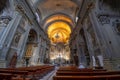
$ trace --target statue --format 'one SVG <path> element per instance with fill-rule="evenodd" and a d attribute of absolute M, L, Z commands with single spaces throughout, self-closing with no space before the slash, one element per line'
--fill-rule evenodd
<path fill-rule="evenodd" d="M 92 56 L 93 66 L 94 67 L 96 67 L 96 61 L 94 56 Z"/>
<path fill-rule="evenodd" d="M 103 56 L 102 55 L 98 55 L 95 57 L 96 56 L 92 56 L 93 64 L 94 69 L 95 67 L 99 67 L 103 68 L 104 64 L 103 63 Z"/>
<path fill-rule="evenodd" d="M 17 57 L 18 57 L 16 52 L 15 52 L 10 61 L 9 67 L 11 68 L 15 68 L 17 63 Z"/>
<path fill-rule="evenodd" d="M 104 63 L 103 65 L 103 56 L 102 55 L 98 55 L 97 57 L 99 62 L 99 66 L 102 67 L 103 67 Z"/>
<path fill-rule="evenodd" d="M 86 67 L 81 63 L 80 64 L 78 68 L 82 69 Z"/>

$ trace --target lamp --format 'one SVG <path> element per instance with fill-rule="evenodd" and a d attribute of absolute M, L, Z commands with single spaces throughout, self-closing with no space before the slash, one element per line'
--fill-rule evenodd
<path fill-rule="evenodd" d="M 58 32 L 55 36 L 55 38 L 59 38 L 60 36 L 59 37 Z"/>

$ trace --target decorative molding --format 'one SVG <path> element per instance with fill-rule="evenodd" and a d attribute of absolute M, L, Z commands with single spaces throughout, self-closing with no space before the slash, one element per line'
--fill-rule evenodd
<path fill-rule="evenodd" d="M 6 27 L 8 25 L 12 18 L 9 16 L 1 16 L 0 19 L 0 24 L 1 26 L 0 27 Z"/>
<path fill-rule="evenodd" d="M 19 4 L 16 5 L 16 10 L 21 13 L 24 14 L 25 14 L 25 11 L 23 7 Z"/>
<path fill-rule="evenodd" d="M 113 22 L 112 26 L 113 26 L 116 33 L 120 35 L 120 20 L 117 20 Z"/>
<path fill-rule="evenodd" d="M 109 15 L 98 15 L 97 17 L 99 21 L 102 25 L 106 24 L 110 24 L 110 19 Z"/>
<path fill-rule="evenodd" d="M 17 11 L 23 15 L 26 19 L 29 19 L 27 20 L 31 23 L 29 24 L 33 24 L 33 22 L 28 16 L 26 13 L 25 9 L 21 6 L 23 5 L 17 4 L 16 8 L 16 12 Z"/>

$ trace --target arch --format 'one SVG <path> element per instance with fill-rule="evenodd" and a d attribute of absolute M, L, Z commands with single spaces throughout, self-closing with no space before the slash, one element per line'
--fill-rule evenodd
<path fill-rule="evenodd" d="M 67 17 L 72 20 L 73 23 L 74 21 L 71 16 L 68 15 L 64 13 L 60 12 L 55 12 L 57 13 L 53 13 L 45 17 L 43 21 L 44 22 L 48 19 L 55 16 L 59 15 Z"/>
<path fill-rule="evenodd" d="M 56 13 L 54 14 L 48 15 L 43 21 L 43 28 L 46 29 L 46 26 L 50 23 L 54 22 L 55 21 L 64 21 L 72 25 L 74 24 L 74 21 L 70 16 L 63 13 Z"/>
<path fill-rule="evenodd" d="M 54 29 L 51 33 L 51 35 L 60 30 L 63 30 L 61 31 L 68 35 L 69 33 L 66 32 L 68 31 L 63 28 L 58 28 L 60 29 Z"/>
<path fill-rule="evenodd" d="M 30 42 L 37 42 L 38 40 L 37 32 L 33 29 L 30 29 L 28 39 L 30 39 Z"/>
<path fill-rule="evenodd" d="M 59 14 L 61 13 L 57 14 L 53 14 L 48 16 L 45 20 L 45 22 L 49 23 L 49 22 L 57 20 L 64 20 L 68 22 L 73 23 L 72 17 L 71 19 L 70 16 L 69 16 L 65 14 Z M 53 18 L 54 18 L 54 19 L 53 20 Z"/>
<path fill-rule="evenodd" d="M 37 41 L 38 43 L 38 35 L 36 31 L 32 28 L 31 28 L 29 32 L 28 39 L 26 45 L 25 57 L 24 55 L 25 59 L 26 65 L 27 66 L 31 64 L 29 63 L 31 58 L 34 53 L 34 50 L 35 52 L 37 45 L 38 47 Z"/>
<path fill-rule="evenodd" d="M 47 32 L 48 33 L 48 37 L 50 38 L 51 42 L 55 42 L 56 43 L 56 40 L 58 40 L 58 42 L 63 42 L 63 43 L 67 43 L 71 33 L 71 29 L 70 26 L 66 23 L 62 21 L 56 21 L 48 25 Z M 57 38 L 57 37 L 59 37 Z M 59 39 L 58 39 L 59 38 Z"/>
<path fill-rule="evenodd" d="M 68 25 L 69 25 L 69 27 L 71 30 L 72 32 L 73 28 L 74 25 L 69 23 L 69 22 L 61 20 L 55 20 L 57 21 L 53 21 L 47 24 L 44 29 L 46 33 L 47 31 L 49 26 L 54 23 L 57 22 L 63 22 Z"/>

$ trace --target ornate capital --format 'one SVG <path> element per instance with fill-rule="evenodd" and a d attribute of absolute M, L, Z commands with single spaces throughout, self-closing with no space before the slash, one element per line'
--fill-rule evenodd
<path fill-rule="evenodd" d="M 97 17 L 99 21 L 103 26 L 105 24 L 109 24 L 110 23 L 110 19 L 108 15 L 100 15 Z"/>
<path fill-rule="evenodd" d="M 25 11 L 23 7 L 19 4 L 17 4 L 16 9 L 17 11 L 23 14 L 25 13 Z"/>

